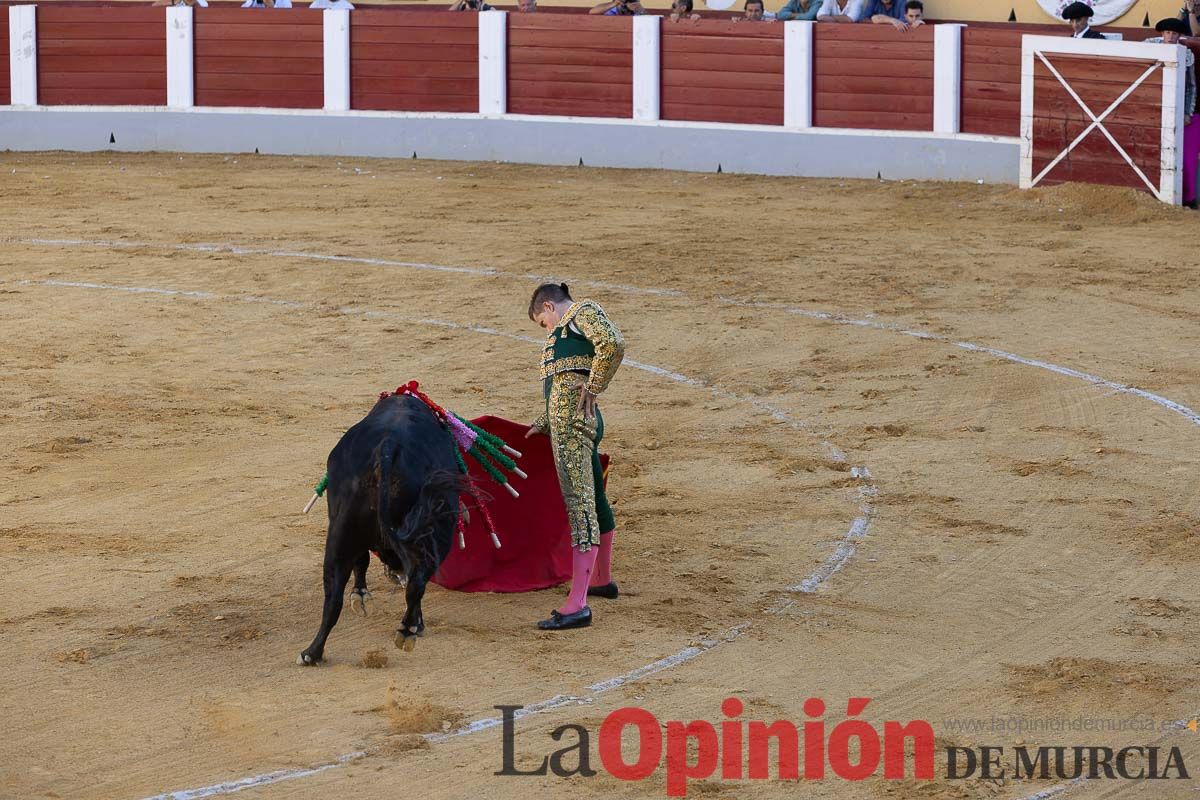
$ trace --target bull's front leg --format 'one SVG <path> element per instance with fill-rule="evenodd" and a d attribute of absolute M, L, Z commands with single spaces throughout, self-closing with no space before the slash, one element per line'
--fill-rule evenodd
<path fill-rule="evenodd" d="M 437 569 L 423 561 L 409 573 L 406 589 L 407 609 L 400 628 L 395 632 L 394 645 L 406 651 L 411 651 L 415 645 L 415 638 L 423 633 L 425 629 L 421 604 L 427 583 Z"/>
<path fill-rule="evenodd" d="M 351 609 L 358 612 L 364 616 L 368 616 L 367 600 L 372 599 L 372 594 L 367 590 L 366 575 L 370 560 L 370 551 L 363 553 L 354 566 L 354 585 L 351 591 L 350 598 Z"/>
<path fill-rule="evenodd" d="M 314 665 L 322 661 L 325 644 L 329 634 L 339 619 L 343 606 L 343 596 L 355 559 L 333 551 L 333 547 L 327 546 L 323 575 L 324 595 L 323 615 L 320 627 L 312 643 L 298 656 L 297 663 L 304 666 Z"/>

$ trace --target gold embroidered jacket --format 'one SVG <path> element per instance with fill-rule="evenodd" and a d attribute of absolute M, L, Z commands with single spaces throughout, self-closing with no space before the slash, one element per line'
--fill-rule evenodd
<path fill-rule="evenodd" d="M 572 305 L 548 336 L 542 355 L 540 375 L 544 382 L 560 372 L 575 371 L 588 373 L 586 389 L 597 396 L 607 388 L 623 358 L 625 345 L 622 335 L 597 303 L 590 300 L 582 300 Z"/>

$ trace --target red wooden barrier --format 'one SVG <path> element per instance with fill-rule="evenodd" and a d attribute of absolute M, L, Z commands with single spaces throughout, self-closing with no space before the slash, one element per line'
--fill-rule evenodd
<path fill-rule="evenodd" d="M 51 4 L 39 4 L 36 11 L 37 41 L 38 100 L 42 105 L 166 105 L 166 30 L 164 9 L 138 6 L 112 7 L 61 7 Z"/>
<path fill-rule="evenodd" d="M 1021 56 L 1023 31 L 1018 29 L 982 28 L 968 27 L 963 30 L 962 57 L 961 131 L 967 133 L 1012 136 L 1020 136 Z"/>
<path fill-rule="evenodd" d="M 386 10 L 356 10 L 351 16 L 351 108 L 380 110 L 478 112 L 478 15 L 470 13 L 449 13 L 444 10 L 411 12 L 399 14 Z"/>
<path fill-rule="evenodd" d="M 665 20 L 662 24 L 661 55 L 661 119 L 783 125 L 784 65 L 783 24 L 758 24 L 705 20 L 698 24 Z"/>
<path fill-rule="evenodd" d="M 933 26 L 925 26 L 909 32 L 899 32 L 890 26 L 821 24 L 814 31 L 814 60 L 813 120 L 816 127 L 933 131 Z"/>
<path fill-rule="evenodd" d="M 11 89 L 9 55 L 8 8 L 0 8 L 0 105 L 9 105 L 11 101 Z"/>
<path fill-rule="evenodd" d="M 1103 125 L 1156 188 L 1160 182 L 1162 71 L 1158 70 L 1143 83 L 1106 118 Z M 1037 177 L 1092 121 L 1042 62 L 1034 58 L 1034 84 L 1033 178 Z M 1047 59 L 1098 117 L 1149 67 L 1151 62 L 1048 54 Z M 1094 130 L 1042 179 L 1041 185 L 1071 181 L 1132 187 L 1145 190 L 1147 186 L 1099 129 Z"/>
<path fill-rule="evenodd" d="M 508 107 L 509 113 L 628 118 L 632 117 L 632 19 L 628 17 L 592 17 L 572 15 L 511 14 L 508 18 Z"/>
<path fill-rule="evenodd" d="M 236 9 L 196 7 L 194 16 L 195 102 L 198 106 L 233 106 L 287 108 L 322 108 L 324 99 L 323 62 L 323 17 L 321 12 L 304 9 Z"/>

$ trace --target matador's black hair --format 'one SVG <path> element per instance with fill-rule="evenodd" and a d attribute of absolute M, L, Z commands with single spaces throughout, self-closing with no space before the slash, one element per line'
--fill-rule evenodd
<path fill-rule="evenodd" d="M 539 286 L 534 292 L 531 299 L 529 309 L 529 319 L 534 320 L 536 314 L 540 312 L 540 306 L 545 302 L 557 303 L 572 300 L 566 283 L 554 284 L 547 283 Z"/>

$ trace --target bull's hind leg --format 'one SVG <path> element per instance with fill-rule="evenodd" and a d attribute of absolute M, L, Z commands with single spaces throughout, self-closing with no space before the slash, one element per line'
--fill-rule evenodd
<path fill-rule="evenodd" d="M 411 651 L 415 644 L 415 638 L 423 633 L 425 629 L 421 604 L 427 583 L 435 572 L 435 568 L 423 563 L 414 569 L 408 577 L 406 592 L 407 609 L 400 628 L 396 632 L 393 644 L 406 651 Z"/>
<path fill-rule="evenodd" d="M 351 591 L 350 599 L 351 609 L 365 616 L 369 615 L 366 600 L 372 599 L 372 595 L 368 590 L 366 584 L 366 574 L 370 561 L 370 553 L 365 551 L 354 566 L 354 585 Z"/>
<path fill-rule="evenodd" d="M 353 567 L 359 560 L 358 555 L 345 553 L 351 532 L 343 528 L 339 529 L 332 526 L 327 542 L 323 574 L 324 594 L 323 614 L 320 628 L 310 646 L 301 653 L 296 662 L 301 665 L 314 665 L 322 661 L 325 644 L 329 634 L 339 619 L 343 606 L 343 595 Z"/>

